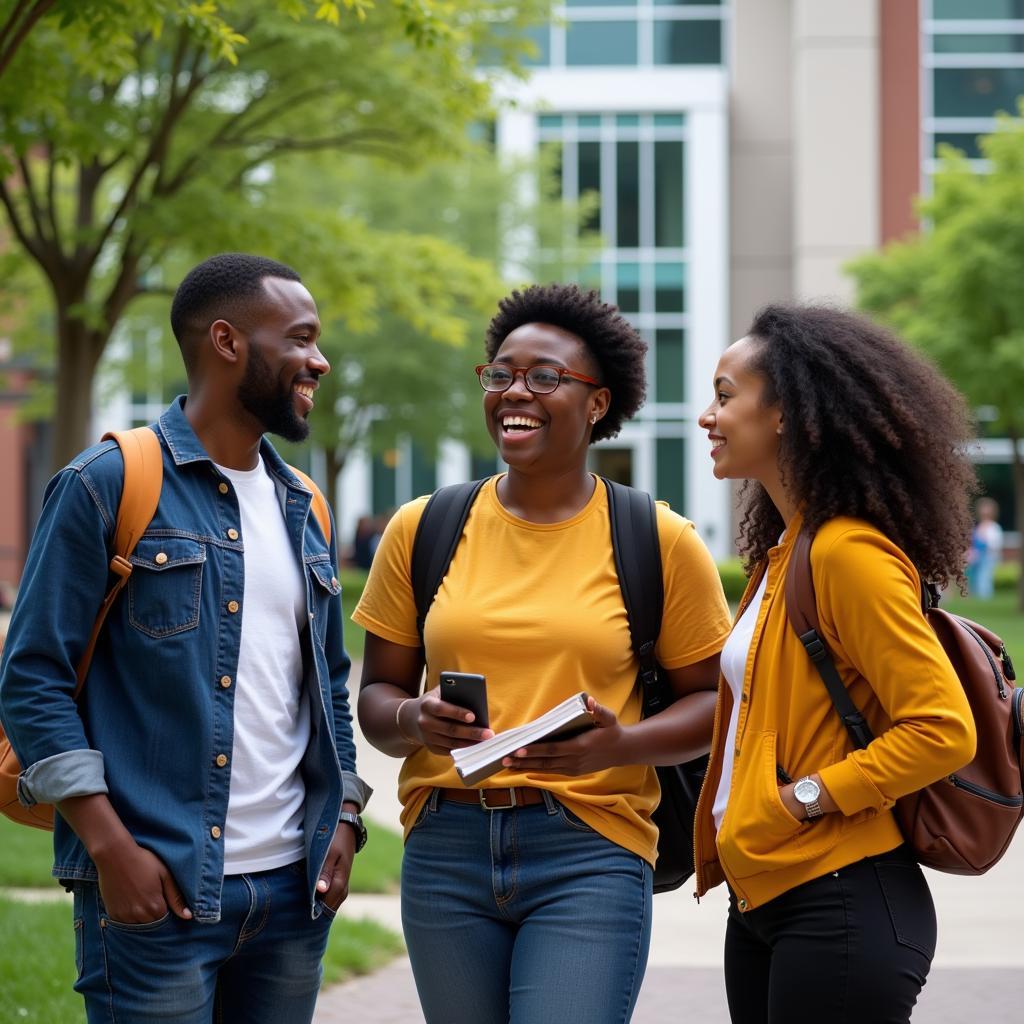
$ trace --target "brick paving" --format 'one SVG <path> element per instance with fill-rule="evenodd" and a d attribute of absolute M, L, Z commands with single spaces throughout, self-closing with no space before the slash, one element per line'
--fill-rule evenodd
<path fill-rule="evenodd" d="M 913 1016 L 913 1024 L 1019 1024 L 1024 1017 L 1024 973 L 1014 968 L 938 968 L 934 968 Z M 729 1024 L 721 972 L 718 968 L 654 967 L 648 970 L 632 1024 Z M 408 963 L 404 958 L 372 976 L 330 989 L 321 998 L 314 1024 L 423 1024 Z M 588 1024 L 584 1021 L 561 1021 L 556 1024 Z M 500 1024 L 481 1020 L 480 1024 Z"/>
<path fill-rule="evenodd" d="M 1024 1024 L 1024 832 L 997 867 L 979 879 L 928 873 L 939 921 L 939 948 L 933 968 L 913 1017 L 914 1024 Z M 686 891 L 655 897 L 650 963 L 632 1024 L 728 1024 L 721 964 L 725 917 L 724 886 L 709 893 L 698 907 Z M 314 1024 L 423 1024 L 408 963 L 403 957 L 375 974 L 325 991 L 321 997 Z M 359 772 L 376 790 L 368 815 L 393 827 L 398 817 L 396 782 L 399 762 L 378 753 L 356 732 Z M 372 917 L 400 932 L 398 897 L 353 896 L 344 913 Z M 537 1021 L 530 1024 L 590 1024 L 585 1021 Z"/>

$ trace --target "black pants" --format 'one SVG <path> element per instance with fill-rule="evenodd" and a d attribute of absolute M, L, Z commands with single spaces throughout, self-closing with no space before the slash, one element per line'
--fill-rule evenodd
<path fill-rule="evenodd" d="M 863 860 L 792 889 L 760 907 L 741 915 L 731 896 L 725 944 L 725 979 L 732 1024 L 906 1024 L 931 966 L 936 940 L 936 919 L 931 895 L 920 867 L 903 847 L 891 852 Z"/>

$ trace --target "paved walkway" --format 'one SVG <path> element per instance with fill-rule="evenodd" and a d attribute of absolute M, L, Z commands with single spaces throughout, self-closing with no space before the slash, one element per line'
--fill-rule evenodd
<path fill-rule="evenodd" d="M 977 879 L 928 872 L 939 916 L 939 952 L 914 1016 L 914 1024 L 1021 1024 L 1024 1020 L 1024 836 L 1020 836 L 1011 851 L 994 870 Z M 725 887 L 713 891 L 697 905 L 688 888 L 655 897 L 650 961 L 633 1024 L 728 1024 L 721 970 L 721 954 L 725 921 Z M 314 1024 L 423 1024 L 407 961 L 402 958 L 378 973 L 323 992 Z M 360 774 L 376 788 L 368 816 L 395 827 L 399 808 L 395 793 L 398 762 L 379 753 L 357 735 Z M 352 896 L 342 913 L 356 917 L 369 915 L 400 932 L 398 898 L 391 896 Z M 353 679 L 358 686 L 358 666 L 354 666 Z M 589 1024 L 569 1021 L 550 1024 Z"/>

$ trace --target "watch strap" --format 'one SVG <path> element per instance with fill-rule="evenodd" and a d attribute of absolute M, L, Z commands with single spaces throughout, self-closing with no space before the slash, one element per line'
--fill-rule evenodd
<path fill-rule="evenodd" d="M 352 827 L 356 836 L 356 840 L 355 853 L 361 852 L 367 841 L 367 832 L 364 824 L 360 816 L 354 813 L 347 811 L 342 811 L 339 815 L 339 823 L 344 823 Z"/>

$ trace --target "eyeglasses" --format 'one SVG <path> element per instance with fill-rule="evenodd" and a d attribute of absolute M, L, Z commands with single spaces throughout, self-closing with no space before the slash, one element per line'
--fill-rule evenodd
<path fill-rule="evenodd" d="M 593 378 L 562 367 L 540 364 L 528 367 L 519 367 L 501 363 L 490 363 L 476 366 L 475 369 L 484 390 L 491 392 L 503 392 L 508 390 L 514 382 L 516 374 L 522 373 L 527 390 L 535 394 L 547 394 L 555 391 L 565 377 L 599 387 L 599 382 Z"/>

